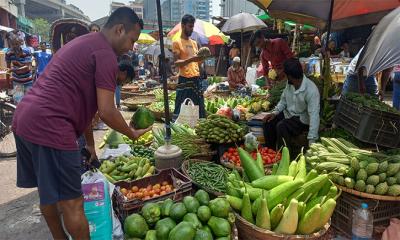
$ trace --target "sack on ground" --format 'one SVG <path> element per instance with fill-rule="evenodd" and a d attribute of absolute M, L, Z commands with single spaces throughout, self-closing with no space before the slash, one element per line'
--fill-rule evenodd
<path fill-rule="evenodd" d="M 176 119 L 176 123 L 182 124 L 186 124 L 193 128 L 196 126 L 199 119 L 199 107 L 198 105 L 194 105 L 193 101 L 189 98 L 186 98 L 181 105 L 180 112 L 178 118 Z"/>

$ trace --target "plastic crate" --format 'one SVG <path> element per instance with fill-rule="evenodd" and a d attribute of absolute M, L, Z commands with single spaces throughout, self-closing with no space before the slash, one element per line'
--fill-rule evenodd
<path fill-rule="evenodd" d="M 379 111 L 364 107 L 360 107 L 353 103 L 343 98 L 342 98 L 336 111 L 334 120 L 335 124 L 343 128 L 353 134 L 354 137 L 361 141 L 386 147 L 395 148 L 400 146 L 400 115 L 381 111 Z"/>
<path fill-rule="evenodd" d="M 383 227 L 387 227 L 390 222 L 390 218 L 400 217 L 400 202 L 394 201 L 387 201 L 377 200 L 359 197 L 345 192 L 344 191 L 338 199 L 336 207 L 331 219 L 331 226 L 337 230 L 339 234 L 351 239 L 352 232 L 352 228 L 353 210 L 360 207 L 362 203 L 367 203 L 369 208 L 373 215 L 374 232 L 379 234 L 379 229 Z"/>
<path fill-rule="evenodd" d="M 170 198 L 176 202 L 182 200 L 186 196 L 191 195 L 192 191 L 192 184 L 191 180 L 177 170 L 173 168 L 169 169 L 166 169 L 155 175 L 137 180 L 129 182 L 122 181 L 115 183 L 116 187 L 113 193 L 113 206 L 117 216 L 122 224 L 126 217 L 133 213 L 138 213 L 145 203 L 162 201 L 166 199 Z M 120 190 L 120 188 L 124 188 L 128 189 L 134 186 L 141 188 L 159 183 L 164 181 L 167 181 L 173 183 L 175 190 L 167 194 L 158 197 L 143 201 L 138 199 L 131 200 L 127 200 L 123 195 Z"/>

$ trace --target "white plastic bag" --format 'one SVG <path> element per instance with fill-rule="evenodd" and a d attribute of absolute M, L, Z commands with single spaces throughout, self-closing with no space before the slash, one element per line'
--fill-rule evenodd
<path fill-rule="evenodd" d="M 107 181 L 107 180 L 102 173 L 98 172 L 86 171 L 81 178 L 83 197 L 84 195 L 84 208 L 86 217 L 89 223 L 90 236 L 92 240 L 100 239 L 105 240 L 112 239 L 116 240 L 123 239 L 123 233 L 121 223 L 115 215 L 112 206 L 112 196 L 115 186 Z"/>
<path fill-rule="evenodd" d="M 100 157 L 100 159 L 106 159 L 118 157 L 123 155 L 126 156 L 131 156 L 131 149 L 130 145 L 126 144 L 119 144 L 119 147 L 116 149 L 111 149 L 106 145 L 105 149 Z"/>
<path fill-rule="evenodd" d="M 256 76 L 256 68 L 254 67 L 249 67 L 247 68 L 246 77 L 245 76 L 246 80 L 246 81 L 250 87 L 253 83 L 254 85 L 257 77 Z"/>
<path fill-rule="evenodd" d="M 189 98 L 186 98 L 181 105 L 180 112 L 178 118 L 176 119 L 176 123 L 182 124 L 186 124 L 193 128 L 196 126 L 199 119 L 199 107 L 198 105 L 194 105 L 193 101 Z"/>
<path fill-rule="evenodd" d="M 252 152 L 256 150 L 258 147 L 259 143 L 257 139 L 258 138 L 254 136 L 251 132 L 245 135 L 245 147 L 248 152 Z"/>

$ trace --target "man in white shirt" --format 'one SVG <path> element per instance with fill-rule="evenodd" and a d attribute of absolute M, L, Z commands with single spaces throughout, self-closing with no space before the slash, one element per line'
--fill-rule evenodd
<path fill-rule="evenodd" d="M 267 147 L 274 148 L 280 148 L 283 144 L 283 138 L 287 144 L 289 139 L 299 135 L 308 130 L 308 137 L 309 143 L 315 142 L 318 138 L 318 133 L 320 121 L 319 113 L 320 109 L 320 96 L 319 91 L 314 82 L 313 82 L 304 75 L 302 67 L 298 59 L 292 58 L 284 61 L 284 72 L 288 79 L 288 83 L 281 96 L 281 99 L 273 111 L 265 116 L 264 121 L 266 121 L 265 131 L 264 133 Z"/>

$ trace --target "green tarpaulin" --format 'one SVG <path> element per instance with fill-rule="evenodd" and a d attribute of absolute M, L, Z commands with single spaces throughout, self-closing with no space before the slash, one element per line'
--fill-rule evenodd
<path fill-rule="evenodd" d="M 257 17 L 262 20 L 264 21 L 267 20 L 272 20 L 272 17 L 267 14 L 262 14 L 264 15 L 258 15 Z M 291 26 L 295 26 L 296 23 L 291 21 L 284 21 L 285 24 Z M 308 25 L 303 25 L 303 28 L 306 29 L 312 29 L 315 27 Z"/>

